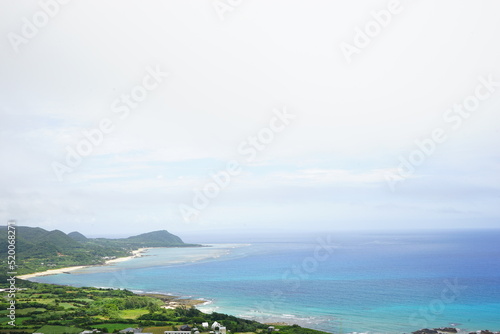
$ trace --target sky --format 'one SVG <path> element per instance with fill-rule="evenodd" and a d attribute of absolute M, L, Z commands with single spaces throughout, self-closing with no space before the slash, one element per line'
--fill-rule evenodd
<path fill-rule="evenodd" d="M 0 219 L 5 222 L 14 218 L 21 225 L 81 232 L 89 236 L 126 236 L 164 228 L 178 235 L 240 233 L 262 233 L 351 230 L 482 228 L 500 228 L 500 116 L 500 39 L 499 2 L 492 0 L 396 1 L 202 0 L 52 0 L 30 1 L 5 0 L 0 3 Z"/>

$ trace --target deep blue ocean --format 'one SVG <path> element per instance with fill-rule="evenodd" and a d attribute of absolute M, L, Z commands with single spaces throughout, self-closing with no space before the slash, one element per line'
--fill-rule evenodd
<path fill-rule="evenodd" d="M 260 243 L 242 244 L 217 244 L 201 248 L 156 248 L 148 250 L 143 257 L 107 266 L 87 268 L 73 273 L 33 278 L 38 282 L 84 286 L 123 288 L 143 292 L 156 292 L 207 299 L 207 303 L 198 307 L 205 312 L 216 311 L 268 322 L 282 321 L 335 333 L 361 332 L 392 333 L 407 333 L 422 328 L 452 326 L 469 331 L 484 329 L 500 331 L 500 230 L 483 231 L 391 233 L 335 233 L 311 235 Z"/>

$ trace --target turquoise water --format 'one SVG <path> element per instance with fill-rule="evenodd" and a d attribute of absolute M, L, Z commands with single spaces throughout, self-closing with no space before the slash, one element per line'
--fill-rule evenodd
<path fill-rule="evenodd" d="M 287 242 L 240 244 L 219 244 L 201 248 L 151 248 L 145 256 L 108 266 L 88 268 L 67 274 L 40 277 L 32 280 L 40 282 L 85 286 L 125 288 L 135 291 L 167 293 L 206 299 L 207 303 L 199 308 L 206 312 L 216 311 L 263 321 L 284 321 L 331 332 L 355 332 L 403 333 L 426 327 L 456 326 L 469 331 L 481 329 L 500 330 L 500 230 L 435 233 L 342 235 L 338 234 L 306 236 Z"/>

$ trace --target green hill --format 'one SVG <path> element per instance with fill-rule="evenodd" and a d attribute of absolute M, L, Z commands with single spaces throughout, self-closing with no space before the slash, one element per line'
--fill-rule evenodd
<path fill-rule="evenodd" d="M 80 242 L 85 242 L 89 239 L 82 234 L 79 232 L 75 231 L 68 234 L 68 236 L 74 240 Z"/>
<path fill-rule="evenodd" d="M 168 232 L 167 230 L 158 230 L 160 231 L 155 231 L 134 236 L 124 239 L 124 242 L 134 243 L 144 243 L 153 244 L 174 246 L 181 245 L 185 245 L 181 238 Z"/>
<path fill-rule="evenodd" d="M 59 252 L 63 252 L 69 249 L 82 247 L 82 245 L 73 239 L 63 232 L 59 230 L 50 231 L 32 241 L 37 244 L 45 244 L 54 245 Z"/>
<path fill-rule="evenodd" d="M 48 231 L 39 227 L 17 226 L 14 228 L 16 229 L 16 233 L 18 238 L 21 237 L 28 240 L 33 240 L 38 238 L 47 233 Z M 2 230 L 6 230 L 7 228 L 6 226 L 2 226 L 0 227 Z"/>

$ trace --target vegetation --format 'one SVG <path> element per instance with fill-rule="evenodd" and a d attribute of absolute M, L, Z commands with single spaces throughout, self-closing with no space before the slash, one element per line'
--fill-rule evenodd
<path fill-rule="evenodd" d="M 17 271 L 18 275 L 77 265 L 94 265 L 103 264 L 108 258 L 128 256 L 132 250 L 143 247 L 190 247 L 198 245 L 184 243 L 180 238 L 164 230 L 147 233 L 123 239 L 88 238 L 78 232 L 72 232 L 68 234 L 58 230 L 48 231 L 38 227 L 16 226 L 15 231 L 17 270 L 8 271 Z M 0 248 L 6 255 L 8 245 L 7 226 L 0 226 Z M 2 259 L 5 269 L 7 258 Z"/>
<path fill-rule="evenodd" d="M 16 287 L 22 289 L 16 292 L 16 331 L 28 333 L 38 332 L 47 333 L 78 333 L 84 330 L 97 329 L 107 332 L 113 333 L 128 327 L 134 327 L 147 328 L 147 332 L 162 333 L 166 330 L 177 330 L 180 326 L 185 325 L 202 329 L 202 322 L 212 323 L 216 321 L 221 323 L 234 333 L 266 333 L 268 326 L 257 322 L 219 313 L 206 314 L 193 307 L 187 306 L 181 306 L 174 309 L 168 309 L 164 307 L 165 301 L 156 297 L 135 294 L 127 290 L 102 289 L 86 287 L 80 288 L 30 282 L 18 279 Z M 6 317 L 8 304 L 7 299 L 0 299 L 0 333 L 9 333 L 13 328 L 7 323 L 11 320 Z M 294 324 L 294 326 L 275 326 L 283 334 L 321 334 L 322 332 L 302 328 Z M 3 276 L 0 280 L 2 288 L 8 287 L 5 284 L 7 277 Z M 163 296 L 168 299 L 176 297 Z"/>
<path fill-rule="evenodd" d="M 74 327 L 62 326 L 57 326 L 45 325 L 37 330 L 37 332 L 43 333 L 58 334 L 73 334 L 73 333 L 77 334 L 83 331 L 84 329 Z"/>

